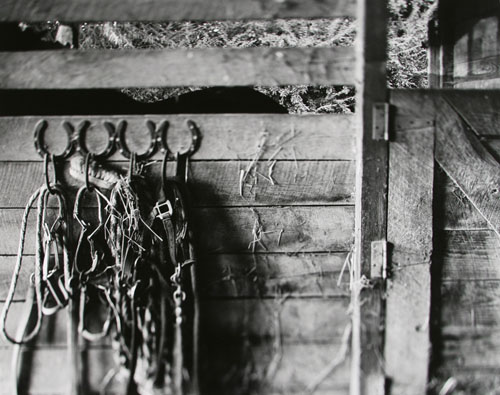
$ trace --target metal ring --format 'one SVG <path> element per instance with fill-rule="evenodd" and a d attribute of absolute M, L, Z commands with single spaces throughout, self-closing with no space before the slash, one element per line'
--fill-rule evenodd
<path fill-rule="evenodd" d="M 110 157 L 113 153 L 115 149 L 115 139 L 116 129 L 117 129 L 113 123 L 105 121 L 103 125 L 108 134 L 108 141 L 107 145 L 101 152 L 95 153 L 91 153 L 88 149 L 86 142 L 86 134 L 91 125 L 91 121 L 85 121 L 78 127 L 78 134 L 76 139 L 77 145 L 77 150 L 84 156 L 90 153 L 92 154 L 94 159 L 106 159 Z M 123 120 L 118 124 L 118 128 L 121 129 Z"/>
<path fill-rule="evenodd" d="M 152 130 L 148 123 L 145 124 L 149 127 L 148 128 L 150 136 L 150 144 L 145 153 L 139 154 L 136 153 L 136 157 L 137 161 L 141 161 L 146 160 L 150 158 L 155 154 L 157 146 L 156 134 L 154 128 Z M 127 146 L 125 137 L 126 127 L 122 127 L 116 134 L 118 148 L 123 156 L 127 159 L 131 159 L 132 153 Z"/>
<path fill-rule="evenodd" d="M 46 154 L 50 154 L 44 141 L 44 134 L 48 127 L 48 122 L 45 120 L 40 120 L 35 127 L 34 140 L 35 148 L 38 153 L 41 157 L 45 157 Z M 65 121 L 63 124 L 63 126 L 67 134 L 67 144 L 65 149 L 62 154 L 57 155 L 51 154 L 54 159 L 66 159 L 72 154 L 74 146 L 73 141 L 74 127 L 70 123 Z"/>

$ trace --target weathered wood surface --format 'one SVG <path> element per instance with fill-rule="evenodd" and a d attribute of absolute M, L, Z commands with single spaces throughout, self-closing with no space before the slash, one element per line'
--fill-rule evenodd
<path fill-rule="evenodd" d="M 394 101 L 399 103 L 398 112 L 406 116 L 419 114 L 420 117 L 434 118 L 436 122 L 436 160 L 448 175 L 460 188 L 473 205 L 481 214 L 495 231 L 500 235 L 500 205 L 498 180 L 500 179 L 500 168 L 497 161 L 481 142 L 479 138 L 473 131 L 483 129 L 477 124 L 471 125 L 464 119 L 467 113 L 463 109 L 466 103 L 465 98 L 469 97 L 470 92 L 457 92 L 452 94 L 454 100 L 448 99 L 450 93 L 442 93 L 433 91 L 425 92 L 411 92 L 396 91 L 391 94 Z M 488 100 L 483 98 L 481 102 L 487 105 Z M 456 96 L 461 96 L 461 106 Z M 480 95 L 471 98 L 480 100 Z"/>
<path fill-rule="evenodd" d="M 202 263 L 198 266 L 200 293 L 206 298 L 235 297 L 253 297 L 274 298 L 278 296 L 297 297 L 349 297 L 349 284 L 350 280 L 348 269 L 343 267 L 348 253 L 325 254 L 302 254 L 291 256 L 283 254 L 269 254 L 213 255 L 199 258 Z"/>
<path fill-rule="evenodd" d="M 62 89 L 146 87 L 173 86 L 273 86 L 290 84 L 325 85 L 351 85 L 354 81 L 353 72 L 354 54 L 351 47 L 338 47 L 334 48 L 250 48 L 238 49 L 218 48 L 196 49 L 142 50 L 67 50 L 16 52 L 0 52 L 0 89 Z"/>
<path fill-rule="evenodd" d="M 484 230 L 476 231 L 462 230 L 460 231 L 446 231 L 443 238 L 444 243 L 441 247 L 444 251 L 441 276 L 443 281 L 450 280 L 461 280 L 465 281 L 486 280 L 500 280 L 500 268 L 498 264 L 500 260 L 500 241 L 495 233 L 491 230 Z"/>
<path fill-rule="evenodd" d="M 193 120 L 199 127 L 203 140 L 199 150 L 193 157 L 194 160 L 253 160 L 259 150 L 259 143 L 266 142 L 260 159 L 267 159 L 273 156 L 280 147 L 283 147 L 274 157 L 275 159 L 302 160 L 308 159 L 317 160 L 329 159 L 336 160 L 355 160 L 354 140 L 355 117 L 350 115 L 321 115 L 303 116 L 268 114 L 208 115 L 192 114 L 194 115 L 107 116 L 44 117 L 49 124 L 45 137 L 49 151 L 56 154 L 62 152 L 66 145 L 66 133 L 61 126 L 62 121 L 71 122 L 76 128 L 83 120 L 89 120 L 93 126 L 87 133 L 89 149 L 95 152 L 101 151 L 106 145 L 105 133 L 101 122 L 108 121 L 117 125 L 119 120 L 126 120 L 128 125 L 126 131 L 126 141 L 131 151 L 144 152 L 149 145 L 149 137 L 145 122 L 150 119 L 158 125 L 165 120 L 169 122 L 168 135 L 168 144 L 173 152 L 185 149 L 191 141 L 185 121 Z M 36 153 L 32 138 L 36 125 L 42 117 L 0 117 L 0 161 L 25 161 L 42 160 Z M 117 152 L 111 159 L 118 160 L 125 159 Z M 161 159 L 163 154 L 156 154 L 155 159 Z"/>
<path fill-rule="evenodd" d="M 69 3 L 62 0 L 25 0 L 13 2 L 4 0 L 0 4 L 0 21 L 9 21 L 44 22 L 48 20 L 57 20 L 67 22 L 116 21 L 160 21 L 197 20 L 252 19 L 299 18 L 355 16 L 355 2 L 351 0 L 330 0 L 324 1 L 312 0 L 296 3 L 259 0 L 212 0 L 208 1 L 196 0 L 172 0 L 168 1 L 150 0 L 139 2 L 114 0 L 103 3 L 95 0 L 79 0 Z"/>
<path fill-rule="evenodd" d="M 280 338 L 283 342 L 296 344 L 340 342 L 344 330 L 350 319 L 348 312 L 349 298 L 290 298 L 285 295 L 277 295 L 275 299 L 250 299 L 200 300 L 200 329 L 203 337 L 212 341 L 229 342 L 244 338 L 259 339 L 270 339 L 275 338 L 279 319 Z M 42 330 L 38 339 L 33 344 L 34 348 L 59 347 L 66 345 L 66 313 L 63 311 L 51 317 L 44 317 Z M 24 302 L 15 302 L 12 306 L 8 319 L 7 326 L 9 333 L 15 333 L 18 318 L 23 314 Z M 110 344 L 110 339 L 104 339 L 98 343 L 87 345 L 92 348 L 99 348 Z M 0 348 L 9 348 L 10 344 L 2 338 L 0 342 Z M 92 321 L 91 330 L 99 330 L 99 322 Z M 0 303 L 2 309 L 5 303 Z M 330 324 L 335 321 L 335 325 Z"/>
<path fill-rule="evenodd" d="M 218 206 L 229 206 L 298 205 L 315 205 L 352 204 L 354 200 L 355 165 L 354 161 L 277 161 L 273 166 L 273 161 L 260 161 L 255 164 L 257 175 L 250 174 L 243 186 L 243 198 L 240 194 L 240 182 L 241 170 L 247 169 L 252 162 L 246 161 L 197 161 L 189 164 L 189 187 L 193 205 L 197 207 Z M 39 162 L 0 162 L 0 188 L 3 192 L 0 197 L 0 208 L 22 208 L 33 192 L 44 182 L 43 164 Z M 71 176 L 68 163 L 63 174 L 59 173 L 59 179 L 64 181 L 69 196 L 74 197 L 77 189 L 83 185 L 83 168 L 81 179 L 76 179 Z M 147 167 L 147 178 L 154 192 L 161 183 L 161 162 Z M 123 175 L 127 174 L 128 163 L 113 163 L 114 166 L 119 166 Z M 174 175 L 174 162 L 167 167 L 168 175 Z M 87 204 L 96 206 L 94 197 Z M 272 182 L 268 177 L 272 165 Z"/>
<path fill-rule="evenodd" d="M 285 252 L 289 253 L 304 252 L 321 252 L 326 251 L 335 252 L 350 251 L 352 240 L 354 214 L 351 206 L 299 207 L 262 207 L 257 209 L 245 208 L 206 208 L 196 209 L 192 211 L 200 252 L 217 253 L 251 252 L 254 226 L 259 223 L 262 227 L 261 244 L 257 243 L 254 251 L 261 252 Z M 0 214 L 0 255 L 11 255 L 17 253 L 18 236 L 23 210 L 19 209 L 1 209 Z M 34 254 L 34 242 L 35 234 L 34 230 L 36 219 L 31 215 L 28 224 L 25 253 Z M 78 229 L 74 229 L 74 237 L 78 236 Z"/>
<path fill-rule="evenodd" d="M 430 268 L 433 245 L 433 192 L 434 170 L 434 127 L 418 130 L 398 131 L 390 143 L 387 239 L 392 245 L 390 262 L 392 275 L 387 284 L 385 336 L 385 349 L 384 354 L 386 374 L 391 381 L 391 394 L 426 394 L 430 350 L 429 329 L 431 294 Z"/>
<path fill-rule="evenodd" d="M 446 103 L 442 103 L 438 116 L 437 130 L 436 159 L 443 169 L 460 188 L 473 204 L 485 218 L 495 231 L 500 235 L 500 202 L 498 198 L 499 190 L 500 168 L 492 156 L 484 147 L 479 140 L 468 128 L 457 113 Z"/>
<path fill-rule="evenodd" d="M 444 325 L 475 327 L 479 327 L 483 326 L 500 328 L 500 313 L 498 307 L 500 303 L 500 282 L 498 279 L 488 280 L 468 280 L 443 282 L 441 292 L 442 303 L 441 312 L 441 318 Z"/>
<path fill-rule="evenodd" d="M 321 344 L 284 344 L 280 352 L 281 356 L 280 362 L 275 371 L 271 366 L 276 353 L 274 341 L 266 341 L 255 344 L 247 343 L 236 344 L 211 342 L 206 344 L 206 348 L 201 350 L 202 354 L 228 356 L 228 358 L 205 359 L 200 368 L 202 377 L 207 378 L 201 381 L 202 388 L 208 393 L 227 394 L 244 393 L 250 390 L 258 394 L 271 394 L 290 393 L 303 394 L 308 384 L 312 382 L 337 352 L 339 347 L 339 343 Z M 52 348 L 25 352 L 23 358 L 30 369 L 30 381 L 26 379 L 24 383 L 31 388 L 30 394 L 38 395 L 50 393 L 56 395 L 67 393 L 69 365 L 66 361 L 66 349 Z M 114 366 L 111 349 L 94 349 L 87 352 L 88 378 L 89 388 L 97 390 L 108 369 Z M 348 391 L 348 360 L 325 380 L 317 393 L 321 395 L 331 394 L 336 395 L 345 395 Z M 10 350 L 0 350 L 0 382 L 9 383 L 10 361 Z M 111 394 L 123 394 L 123 387 L 116 379 L 110 388 Z M 2 385 L 0 393 L 5 395 L 13 393 L 7 386 Z"/>
<path fill-rule="evenodd" d="M 388 98 L 386 79 L 387 35 L 387 0 L 358 0 L 357 5 L 358 27 L 356 48 L 356 101 L 358 125 L 357 138 L 356 206 L 355 221 L 355 245 L 353 303 L 353 326 L 351 356 L 352 361 L 350 395 L 380 395 L 384 393 L 384 374 L 379 362 L 379 356 L 382 352 L 383 337 L 379 332 L 382 305 L 381 294 L 377 288 L 363 292 L 364 303 L 360 303 L 360 280 L 362 275 L 370 277 L 370 255 L 371 241 L 386 240 L 387 208 L 388 145 L 386 141 L 376 141 L 372 140 L 373 117 L 373 105 L 377 102 L 386 102 Z"/>
<path fill-rule="evenodd" d="M 199 291 L 203 298 L 275 298 L 279 296 L 296 297 L 349 297 L 349 276 L 348 269 L 343 270 L 347 253 L 320 254 L 246 254 L 232 255 L 226 254 L 202 256 L 198 258 L 200 263 L 198 267 Z M 0 301 L 5 300 L 16 258 L 12 256 L 0 256 Z M 21 274 L 17 287 L 15 300 L 24 300 L 29 284 L 29 278 L 34 266 L 34 255 L 24 257 Z"/>
<path fill-rule="evenodd" d="M 445 98 L 467 123 L 478 136 L 486 136 L 490 135 L 497 136 L 500 134 L 498 127 L 500 120 L 500 115 L 498 111 L 500 104 L 500 94 L 495 91 L 481 91 L 473 90 L 465 92 L 460 91 L 446 90 L 440 94 Z"/>
<path fill-rule="evenodd" d="M 437 175 L 435 185 L 435 194 L 434 199 L 438 202 L 436 207 L 435 214 L 438 218 L 443 229 L 448 230 L 473 230 L 490 229 L 488 222 L 486 220 L 471 203 L 458 186 L 441 170 L 436 173 Z"/>

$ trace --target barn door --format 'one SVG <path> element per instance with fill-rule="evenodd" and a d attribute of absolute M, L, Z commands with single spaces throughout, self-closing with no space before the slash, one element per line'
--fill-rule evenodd
<path fill-rule="evenodd" d="M 433 190 L 434 168 L 434 120 L 404 114 L 396 99 L 393 103 L 396 112 L 393 127 L 393 131 L 389 145 L 389 162 L 387 223 L 388 259 L 386 290 L 386 311 L 384 352 L 386 383 L 386 394 L 426 394 L 429 353 L 429 321 L 431 294 L 431 257 L 433 246 Z M 377 263 L 378 256 L 372 254 L 372 265 Z"/>

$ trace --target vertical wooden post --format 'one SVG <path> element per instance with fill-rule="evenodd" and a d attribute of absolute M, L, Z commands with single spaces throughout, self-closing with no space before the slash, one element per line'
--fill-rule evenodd
<path fill-rule="evenodd" d="M 384 393 L 384 376 L 381 357 L 383 349 L 383 337 L 379 330 L 382 317 L 382 284 L 377 284 L 371 289 L 363 288 L 363 278 L 370 278 L 371 241 L 386 240 L 387 224 L 388 141 L 373 139 L 373 107 L 375 103 L 387 102 L 388 94 L 386 78 L 387 27 L 387 0 L 358 0 L 358 28 L 356 50 L 357 60 L 356 91 L 356 108 L 358 123 L 357 142 L 356 207 L 354 281 L 353 288 L 353 316 L 351 382 L 350 391 L 351 395 L 369 394 L 380 395 Z"/>
<path fill-rule="evenodd" d="M 392 274 L 387 283 L 386 296 L 385 348 L 384 355 L 388 394 L 426 395 L 427 389 L 430 342 L 429 337 L 430 299 L 431 295 L 430 272 L 433 230 L 434 131 L 434 126 L 420 129 L 398 130 L 390 144 L 388 211 L 388 240 L 393 245 L 391 261 Z"/>

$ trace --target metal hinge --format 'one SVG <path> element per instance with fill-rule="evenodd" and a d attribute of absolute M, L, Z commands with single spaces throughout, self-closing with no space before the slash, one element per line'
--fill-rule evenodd
<path fill-rule="evenodd" d="M 378 279 L 387 280 L 388 254 L 388 242 L 385 240 L 381 240 L 379 241 L 372 241 L 371 246 L 371 267 L 370 273 L 371 279 Z"/>
<path fill-rule="evenodd" d="M 372 109 L 372 136 L 373 140 L 382 141 L 389 141 L 389 112 L 390 104 L 383 102 L 374 103 Z"/>

